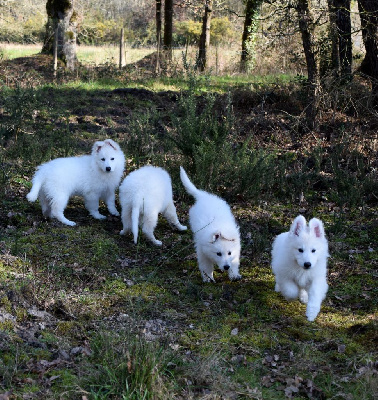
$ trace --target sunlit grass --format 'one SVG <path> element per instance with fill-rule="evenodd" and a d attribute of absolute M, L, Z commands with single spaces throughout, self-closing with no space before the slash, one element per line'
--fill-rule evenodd
<path fill-rule="evenodd" d="M 26 45 L 9 43 L 0 43 L 0 58 L 1 56 L 5 59 L 12 59 L 22 57 L 30 56 L 36 54 L 40 52 L 42 48 L 42 44 L 30 44 Z"/>
<path fill-rule="evenodd" d="M 118 45 L 91 46 L 87 45 L 77 45 L 77 57 L 81 63 L 99 65 L 108 63 L 118 65 L 119 61 L 119 49 Z M 218 50 L 212 46 L 209 51 L 209 61 L 208 68 L 213 73 L 224 71 L 232 71 L 237 63 L 239 56 L 239 52 L 237 48 L 233 49 L 226 47 Z M 7 43 L 0 43 L 0 53 L 4 59 L 10 59 L 38 54 L 42 48 L 42 44 L 24 44 L 26 45 Z M 182 68 L 183 59 L 185 58 L 188 65 L 194 65 L 197 57 L 198 49 L 194 46 L 187 48 L 178 48 L 173 50 L 173 62 L 174 66 Z M 156 51 L 156 47 L 142 48 L 132 48 L 126 45 L 125 50 L 125 58 L 126 64 L 132 64 L 140 60 Z"/>

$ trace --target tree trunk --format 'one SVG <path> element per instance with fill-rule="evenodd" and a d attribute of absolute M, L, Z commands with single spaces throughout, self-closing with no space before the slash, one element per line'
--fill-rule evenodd
<path fill-rule="evenodd" d="M 370 77 L 372 81 L 372 90 L 373 108 L 378 109 L 378 0 L 358 0 L 358 4 L 362 30 L 362 35 L 366 53 L 359 70 Z"/>
<path fill-rule="evenodd" d="M 308 0 L 298 0 L 296 8 L 298 16 L 299 29 L 301 33 L 304 52 L 305 54 L 308 77 L 308 104 L 306 108 L 306 121 L 307 125 L 310 129 L 314 129 L 316 126 L 316 119 L 318 111 L 318 107 L 320 91 L 320 82 L 318 69 L 316 60 L 313 36 L 313 25 L 314 27 L 312 16 L 310 12 Z"/>
<path fill-rule="evenodd" d="M 205 5 L 204 13 L 202 23 L 202 29 L 199 42 L 198 66 L 199 70 L 202 71 L 206 70 L 208 55 L 208 51 L 210 44 L 210 28 L 211 20 L 212 6 L 213 0 L 206 0 Z"/>
<path fill-rule="evenodd" d="M 330 26 L 331 53 L 331 65 L 326 65 L 325 72 L 330 68 L 339 76 L 341 70 L 340 63 L 340 57 L 339 44 L 337 28 L 337 15 L 335 7 L 335 0 L 328 0 L 328 6 Z M 324 57 L 328 57 L 328 53 L 327 55 Z"/>
<path fill-rule="evenodd" d="M 155 71 L 158 75 L 159 74 L 161 69 L 160 67 L 161 59 L 160 61 L 161 53 L 161 49 L 162 27 L 162 0 L 157 0 L 155 1 L 156 7 L 155 19 L 156 25 L 156 41 L 157 51 L 156 62 Z"/>
<path fill-rule="evenodd" d="M 336 72 L 337 75 L 347 79 L 351 79 L 352 67 L 352 50 L 351 27 L 350 8 L 351 4 L 350 0 L 328 0 L 328 5 L 330 18 L 332 49 L 332 67 Z"/>
<path fill-rule="evenodd" d="M 162 30 L 162 0 L 156 0 L 156 12 L 155 16 L 156 26 L 156 36 L 157 46 L 159 47 L 161 42 L 162 34 L 161 36 Z"/>
<path fill-rule="evenodd" d="M 240 68 L 240 72 L 249 72 L 253 70 L 255 59 L 255 49 L 256 35 L 259 23 L 258 19 L 260 14 L 260 7 L 264 0 L 246 0 L 245 3 L 246 4 L 244 25 L 242 39 L 242 48 Z"/>
<path fill-rule="evenodd" d="M 170 63 L 172 60 L 172 43 L 173 21 L 173 0 L 165 0 L 164 11 L 164 34 L 163 43 L 166 56 L 167 59 Z"/>
<path fill-rule="evenodd" d="M 42 53 L 47 54 L 53 54 L 54 40 L 54 33 L 58 31 L 57 46 L 57 52 L 58 58 L 62 60 L 70 70 L 74 70 L 77 63 L 76 48 L 76 38 L 77 16 L 76 12 L 74 10 L 74 0 L 48 0 L 46 6 L 48 20 L 46 24 L 46 30 Z"/>

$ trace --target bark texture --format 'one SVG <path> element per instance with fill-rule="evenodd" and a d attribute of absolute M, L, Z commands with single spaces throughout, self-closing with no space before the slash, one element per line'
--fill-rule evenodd
<path fill-rule="evenodd" d="M 74 10 L 74 0 L 48 0 L 46 4 L 46 8 L 48 19 L 46 26 L 46 32 L 43 46 L 42 53 L 47 54 L 53 54 L 54 38 L 54 34 L 57 33 L 57 52 L 58 58 L 62 60 L 70 70 L 74 70 L 77 63 L 76 48 L 77 26 L 77 14 Z"/>
<path fill-rule="evenodd" d="M 314 25 L 312 16 L 310 12 L 309 4 L 308 0 L 298 0 L 296 7 L 298 18 L 299 28 L 301 33 L 304 52 L 305 54 L 308 78 L 308 103 L 306 109 L 306 123 L 309 128 L 312 129 L 316 128 L 317 116 L 318 112 L 320 89 L 320 80 L 315 51 L 313 36 L 313 29 Z"/>
<path fill-rule="evenodd" d="M 208 59 L 208 52 L 210 44 L 210 33 L 211 17 L 213 0 L 206 0 L 203 18 L 202 21 L 202 29 L 199 42 L 198 66 L 199 70 L 203 72 L 206 68 Z"/>
<path fill-rule="evenodd" d="M 351 77 L 352 69 L 352 50 L 351 27 L 351 23 L 350 10 L 351 4 L 350 0 L 328 0 L 329 15 L 331 31 L 332 50 L 331 59 L 331 66 L 338 76 L 349 78 Z"/>
<path fill-rule="evenodd" d="M 241 72 L 248 72 L 252 70 L 254 66 L 255 58 L 255 47 L 256 35 L 259 24 L 260 9 L 263 2 L 263 0 L 245 0 L 245 16 L 243 32 L 242 37 L 242 47 L 240 68 Z"/>
<path fill-rule="evenodd" d="M 173 0 L 165 0 L 164 9 L 164 33 L 163 42 L 165 54 L 168 61 L 172 61 L 172 44 L 173 22 Z"/>
<path fill-rule="evenodd" d="M 361 65 L 360 70 L 371 78 L 372 82 L 372 103 L 374 108 L 378 110 L 378 0 L 358 0 L 358 4 L 362 30 L 362 35 L 366 53 L 365 57 Z"/>

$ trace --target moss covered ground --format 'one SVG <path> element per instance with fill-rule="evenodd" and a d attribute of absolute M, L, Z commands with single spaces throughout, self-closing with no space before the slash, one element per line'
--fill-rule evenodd
<path fill-rule="evenodd" d="M 148 162 L 165 167 L 171 174 L 179 219 L 186 225 L 192 199 L 185 193 L 178 178 L 178 165 L 183 164 L 195 168 L 180 150 L 166 143 L 166 137 L 174 128 L 172 114 L 180 116 L 180 89 L 157 92 L 134 81 L 132 90 L 125 90 L 127 78 L 111 77 L 121 91 L 76 81 L 46 84 L 36 70 L 13 72 L 9 85 L 3 87 L 0 110 L 3 120 L 1 124 L 0 285 L 0 397 L 11 399 L 281 399 L 289 398 L 304 399 L 370 400 L 377 397 L 377 256 L 378 220 L 376 167 L 376 117 L 334 112 L 333 121 L 325 111 L 317 132 L 300 131 L 296 123 L 301 98 L 300 87 L 293 96 L 287 82 L 273 93 L 250 85 L 218 86 L 214 107 L 221 110 L 226 104 L 227 91 L 231 91 L 234 117 L 232 135 L 240 142 L 248 138 L 252 146 L 274 154 L 276 164 L 284 159 L 282 174 L 270 186 L 262 185 L 254 191 L 247 187 L 222 185 L 222 180 L 213 173 L 214 181 L 204 170 L 201 182 L 208 182 L 207 188 L 228 199 L 239 225 L 242 242 L 241 281 L 231 283 L 226 274 L 215 272 L 216 284 L 203 284 L 197 265 L 191 232 L 174 232 L 164 219 L 160 219 L 155 234 L 164 243 L 161 248 L 153 246 L 142 235 L 135 246 L 130 235 L 120 236 L 121 220 L 100 209 L 108 218 L 101 222 L 90 217 L 80 197 L 72 199 L 66 210 L 67 217 L 77 222 L 76 228 L 43 218 L 39 203 L 29 204 L 26 199 L 36 165 L 51 158 L 89 153 L 93 141 L 110 137 L 120 143 L 128 161 L 126 173 Z M 330 246 L 329 291 L 315 323 L 305 319 L 305 306 L 297 302 L 288 303 L 274 291 L 274 278 L 270 266 L 271 243 L 276 235 L 288 229 L 293 218 L 300 213 L 309 218 L 315 216 L 323 220 Z M 260 181 L 271 179 L 269 173 L 258 170 Z M 196 98 L 201 106 L 206 99 L 199 88 Z M 222 172 L 225 181 L 235 179 Z"/>

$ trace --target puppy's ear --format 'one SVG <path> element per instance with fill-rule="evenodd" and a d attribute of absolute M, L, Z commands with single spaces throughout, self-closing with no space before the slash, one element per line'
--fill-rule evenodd
<path fill-rule="evenodd" d="M 109 145 L 111 147 L 115 150 L 117 150 L 118 145 L 111 139 L 106 139 L 105 142 L 105 144 Z"/>
<path fill-rule="evenodd" d="M 98 141 L 96 142 L 95 142 L 92 148 L 92 153 L 98 153 L 101 149 L 103 147 L 104 143 L 103 141 Z"/>
<path fill-rule="evenodd" d="M 222 236 L 220 232 L 217 232 L 213 234 L 212 239 L 212 243 L 214 243 L 222 237 L 220 236 Z"/>
<path fill-rule="evenodd" d="M 314 218 L 309 221 L 309 226 L 311 234 L 312 233 L 314 233 L 315 237 L 320 238 L 324 236 L 324 227 L 322 221 L 316 218 Z"/>
<path fill-rule="evenodd" d="M 293 235 L 298 236 L 299 236 L 302 230 L 305 229 L 306 225 L 306 221 L 304 217 L 302 215 L 298 215 L 293 222 L 290 230 Z"/>

